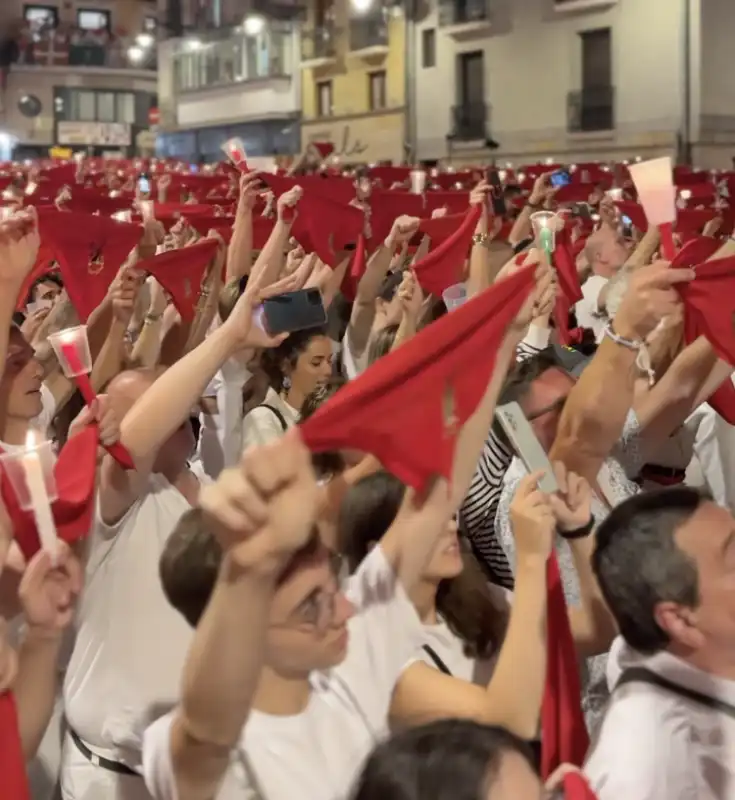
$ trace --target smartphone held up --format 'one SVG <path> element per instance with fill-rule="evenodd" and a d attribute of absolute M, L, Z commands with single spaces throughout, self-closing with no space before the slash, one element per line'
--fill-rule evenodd
<path fill-rule="evenodd" d="M 264 300 L 255 312 L 254 322 L 271 336 L 299 331 L 322 326 L 327 323 L 327 315 L 323 303 L 321 293 L 318 288 L 310 288 L 282 294 Z"/>

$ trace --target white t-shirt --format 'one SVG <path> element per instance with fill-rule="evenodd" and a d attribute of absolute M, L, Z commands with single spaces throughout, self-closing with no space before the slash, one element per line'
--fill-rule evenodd
<path fill-rule="evenodd" d="M 733 800 L 735 796 L 735 718 L 661 688 L 645 683 L 629 683 L 615 691 L 604 718 L 598 739 L 592 746 L 584 771 L 600 800 Z M 623 669 L 629 666 L 643 666 L 675 683 L 735 706 L 735 681 L 717 678 L 666 652 L 644 657 L 634 651 L 618 637 L 611 648 L 608 671 L 609 686 L 613 688 Z"/>
<path fill-rule="evenodd" d="M 387 720 L 393 689 L 401 673 L 412 660 L 425 633 L 414 608 L 378 545 L 348 581 L 347 595 L 356 606 L 356 614 L 348 624 L 350 640 L 346 660 L 328 673 L 314 673 L 311 680 L 312 692 L 306 711 L 294 716 L 280 717 L 252 711 L 215 800 L 222 800 L 341 800 L 347 797 L 354 781 L 374 745 L 388 734 Z M 169 714 L 155 723 L 146 731 L 144 747 L 144 775 L 149 790 L 157 800 L 177 800 L 177 795 L 170 753 L 170 734 L 173 715 Z M 254 792 L 246 771 L 253 772 L 260 791 Z M 248 770 L 243 765 L 243 752 L 247 752 Z"/>
<path fill-rule="evenodd" d="M 599 308 L 599 297 L 602 290 L 608 283 L 608 279 L 597 275 L 592 275 L 582 286 L 583 299 L 578 302 L 575 307 L 575 313 L 578 325 L 584 328 L 588 328 L 594 331 L 596 340 L 598 343 L 603 335 L 603 331 L 608 320 L 604 310 Z"/>
<path fill-rule="evenodd" d="M 215 397 L 217 401 L 217 414 L 200 414 L 201 429 L 196 458 L 201 462 L 204 471 L 211 479 L 216 479 L 224 468 L 230 467 L 236 464 L 242 452 L 243 422 L 242 412 L 243 404 L 243 387 L 251 376 L 251 372 L 236 357 L 226 361 L 207 387 L 204 397 Z"/>
<path fill-rule="evenodd" d="M 362 353 L 356 355 L 352 346 L 350 338 L 350 330 L 349 325 L 342 341 L 342 361 L 345 374 L 348 380 L 352 380 L 367 369 L 368 363 L 368 352 L 369 346 L 367 343 Z"/>
<path fill-rule="evenodd" d="M 66 714 L 70 726 L 96 753 L 126 764 L 137 771 L 141 768 L 142 735 L 146 725 L 164 709 L 174 706 L 179 692 L 179 678 L 193 632 L 181 615 L 171 607 L 164 595 L 159 575 L 159 559 L 167 540 L 180 518 L 192 506 L 162 475 L 152 474 L 148 480 L 148 489 L 114 527 L 107 526 L 97 517 L 89 542 L 85 587 L 77 613 L 75 645 L 67 671 L 63 689 Z"/>
<path fill-rule="evenodd" d="M 285 432 L 281 420 L 272 408 L 277 409 L 286 424 L 286 429 L 293 427 L 297 424 L 300 416 L 299 411 L 288 405 L 274 389 L 268 388 L 263 404 L 255 407 L 246 414 L 243 420 L 242 435 L 242 449 L 245 450 L 251 447 L 263 445 L 280 438 Z M 263 406 L 270 406 L 270 409 Z"/>
<path fill-rule="evenodd" d="M 488 686 L 497 661 L 496 653 L 489 658 L 478 659 L 465 654 L 463 641 L 454 634 L 444 620 L 440 619 L 437 625 L 424 624 L 424 638 L 423 645 L 427 645 L 433 650 L 450 672 L 453 677 L 483 686 Z M 423 646 L 417 656 L 428 665 L 439 670 L 439 666 Z"/>

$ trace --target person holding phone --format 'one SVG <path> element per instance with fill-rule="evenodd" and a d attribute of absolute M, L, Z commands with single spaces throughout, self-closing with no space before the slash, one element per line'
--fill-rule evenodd
<path fill-rule="evenodd" d="M 320 386 L 324 386 L 332 375 L 332 344 L 324 327 L 318 327 L 292 333 L 281 345 L 271 351 L 265 351 L 261 356 L 260 366 L 269 378 L 269 386 L 264 401 L 246 414 L 243 420 L 243 448 L 266 443 L 278 438 L 299 421 L 302 406 L 307 397 Z"/>

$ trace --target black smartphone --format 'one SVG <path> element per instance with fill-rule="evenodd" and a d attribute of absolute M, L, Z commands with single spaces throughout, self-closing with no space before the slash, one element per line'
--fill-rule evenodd
<path fill-rule="evenodd" d="M 491 198 L 493 214 L 500 217 L 505 216 L 507 210 L 504 193 L 503 185 L 498 171 L 495 167 L 491 167 L 486 170 L 486 181 L 491 187 Z"/>
<path fill-rule="evenodd" d="M 319 288 L 309 288 L 276 296 L 265 300 L 256 314 L 256 322 L 262 326 L 270 335 L 293 332 L 321 326 L 327 323 L 327 317 Z"/>
<path fill-rule="evenodd" d="M 569 170 L 558 170 L 553 172 L 550 179 L 551 185 L 554 189 L 568 185 L 571 181 L 571 176 Z"/>

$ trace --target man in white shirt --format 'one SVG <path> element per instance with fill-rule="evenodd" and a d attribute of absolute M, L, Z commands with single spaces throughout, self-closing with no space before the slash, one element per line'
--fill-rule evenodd
<path fill-rule="evenodd" d="M 270 444 L 247 453 L 239 467 L 224 472 L 201 496 L 202 511 L 196 509 L 183 518 L 161 561 L 162 580 L 169 599 L 197 628 L 184 671 L 182 701 L 178 708 L 152 725 L 145 734 L 144 757 L 145 780 L 156 800 L 196 797 L 228 800 L 255 797 L 271 800 L 337 800 L 346 796 L 372 746 L 387 733 L 388 713 L 395 684 L 422 642 L 423 628 L 406 590 L 415 583 L 455 509 L 441 480 L 422 502 L 409 497 L 391 527 L 341 592 L 336 569 L 314 527 L 320 498 L 308 452 L 294 430 Z"/>
<path fill-rule="evenodd" d="M 251 325 L 253 298 L 244 294 L 226 322 L 157 379 L 153 371 L 121 373 L 110 385 L 110 396 L 122 419 L 120 439 L 133 458 L 137 470 L 126 472 L 109 456 L 102 462 L 97 515 L 88 550 L 85 588 L 78 613 L 76 642 L 63 687 L 68 726 L 61 777 L 64 800 L 124 796 L 128 800 L 144 800 L 149 797 L 142 779 L 142 731 L 159 708 L 172 705 L 178 693 L 180 672 L 191 637 L 190 629 L 165 601 L 158 576 L 158 559 L 180 517 L 197 502 L 203 474 L 190 469 L 187 462 L 195 446 L 188 415 L 221 365 L 243 348 L 270 346 L 279 342 Z"/>
<path fill-rule="evenodd" d="M 730 512 L 717 506 L 708 496 L 685 486 L 643 493 L 615 507 L 598 529 L 593 564 L 603 595 L 618 624 L 623 639 L 613 648 L 608 676 L 613 694 L 598 737 L 584 769 L 600 800 L 690 800 L 727 800 L 735 797 L 735 612 L 735 522 Z"/>

